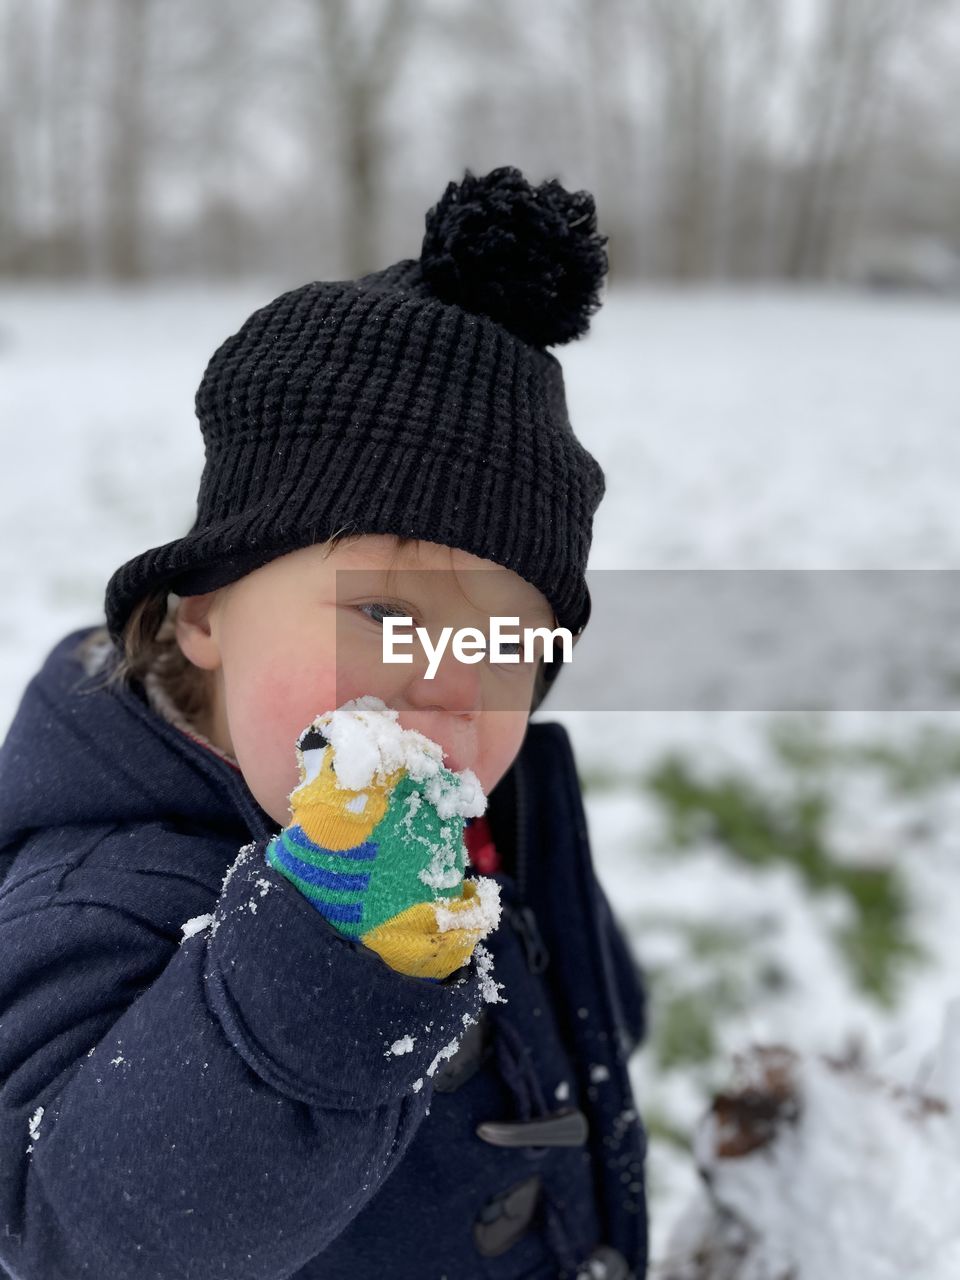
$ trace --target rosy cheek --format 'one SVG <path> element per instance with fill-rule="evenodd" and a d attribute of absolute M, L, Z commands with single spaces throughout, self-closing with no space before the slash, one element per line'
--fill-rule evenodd
<path fill-rule="evenodd" d="M 330 690 L 331 706 L 339 706 L 349 700 L 366 695 L 378 696 L 388 705 L 393 705 L 411 680 L 411 666 L 398 664 L 388 665 L 363 655 L 342 658 L 338 663 Z"/>
<path fill-rule="evenodd" d="M 297 664 L 284 663 L 252 673 L 245 688 L 231 700 L 231 728 L 241 764 L 249 774 L 248 782 L 262 805 L 267 799 L 271 809 L 286 810 L 286 798 L 299 781 L 296 756 L 296 744 L 299 737 L 317 715 L 335 705 L 331 700 L 334 685 L 333 672 L 314 667 L 306 668 L 300 659 Z"/>
<path fill-rule="evenodd" d="M 352 652 L 348 649 L 340 653 L 333 673 L 333 684 L 332 695 L 336 700 L 336 705 L 366 693 L 374 693 L 383 686 L 385 668 L 379 660 L 379 651 L 376 660 L 364 652 Z"/>

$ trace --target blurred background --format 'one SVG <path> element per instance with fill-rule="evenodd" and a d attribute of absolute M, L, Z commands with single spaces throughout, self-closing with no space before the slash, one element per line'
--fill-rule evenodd
<path fill-rule="evenodd" d="M 560 349 L 575 430 L 606 471 L 608 488 L 596 522 L 590 568 L 956 568 L 960 563 L 960 392 L 960 0 L 484 0 L 273 0 L 137 0 L 0 0 L 0 583 L 0 731 L 5 731 L 27 681 L 62 634 L 101 621 L 105 581 L 124 560 L 189 528 L 203 457 L 192 398 L 209 355 L 257 306 L 306 279 L 348 277 L 419 252 L 424 214 L 452 179 L 506 164 L 594 192 L 612 263 L 605 303 L 587 338 Z M 729 1081 L 733 1056 L 755 1040 L 847 1056 L 912 1088 L 929 1081 L 947 1002 L 960 993 L 960 725 L 945 713 L 552 712 L 549 698 L 537 717 L 567 723 L 582 778 L 596 866 L 650 985 L 650 1038 L 630 1063 L 639 1106 L 650 1132 L 648 1175 L 655 1275 L 680 1274 L 674 1228 L 698 1189 L 693 1134 L 712 1095 Z"/>
<path fill-rule="evenodd" d="M 0 137 L 0 270 L 14 278 L 134 280 L 269 273 L 300 282 L 307 263 L 319 276 L 353 275 L 415 250 L 423 212 L 463 164 L 485 171 L 507 160 L 593 190 L 611 238 L 612 279 L 844 279 L 957 288 L 959 283 L 956 113 L 960 105 L 960 34 L 952 0 L 532 0 L 521 7 L 504 0 L 352 0 L 282 0 L 269 6 L 245 0 L 199 5 L 172 0 L 4 0 L 2 7 L 2 133 Z"/>

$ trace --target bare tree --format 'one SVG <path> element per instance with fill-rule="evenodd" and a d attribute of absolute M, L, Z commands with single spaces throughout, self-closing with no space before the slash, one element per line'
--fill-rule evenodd
<path fill-rule="evenodd" d="M 725 106 L 719 121 L 723 137 L 720 149 L 723 161 L 717 172 L 712 262 L 716 275 L 740 277 L 761 276 L 775 273 L 773 225 L 777 169 L 770 161 L 775 148 L 771 119 L 774 96 L 783 84 L 785 51 L 784 8 L 763 0 L 736 0 L 725 9 L 727 22 L 723 44 Z"/>
<path fill-rule="evenodd" d="M 27 274 L 36 268 L 35 239 L 41 216 L 37 201 L 41 180 L 39 172 L 38 122 L 41 118 L 39 15 L 28 3 L 7 4 L 4 15 L 6 20 L 3 45 L 4 71 L 3 78 L 4 112 L 2 149 L 3 211 L 1 225 L 4 234 L 5 250 L 3 256 L 6 269 L 15 274 Z"/>
<path fill-rule="evenodd" d="M 807 61 L 798 117 L 807 127 L 791 204 L 790 235 L 786 250 L 785 271 L 790 276 L 822 277 L 834 270 L 854 235 L 871 166 L 879 161 L 877 150 L 881 121 L 893 105 L 890 60 L 911 41 L 940 5 L 922 0 L 846 0 L 839 4 L 820 6 L 819 27 Z"/>
<path fill-rule="evenodd" d="M 107 259 L 110 273 L 119 278 L 132 278 L 144 273 L 145 179 L 149 161 L 146 145 L 145 83 L 147 41 L 152 0 L 112 0 L 110 10 L 112 37 L 109 89 L 109 134 L 106 147 L 105 172 L 106 215 L 104 231 Z"/>
<path fill-rule="evenodd" d="M 669 273 L 684 279 L 705 275 L 710 264 L 709 237 L 717 185 L 715 178 L 722 161 L 719 151 L 721 145 L 723 16 L 714 5 L 705 5 L 694 0 L 647 0 L 644 11 L 650 40 L 659 55 L 663 115 L 662 126 L 666 131 L 661 178 L 663 185 L 662 215 L 667 235 Z"/>
<path fill-rule="evenodd" d="M 376 269 L 378 261 L 377 209 L 386 155 L 381 130 L 381 110 L 411 33 L 414 9 L 411 0 L 381 0 L 375 11 L 346 0 L 312 0 L 318 23 L 321 75 L 333 107 L 328 123 L 336 130 L 343 192 L 342 238 L 346 268 L 352 275 Z"/>
<path fill-rule="evenodd" d="M 50 131 L 50 198 L 55 214 L 57 232 L 51 247 L 50 269 L 58 274 L 71 275 L 83 272 L 88 263 L 90 229 L 87 224 L 87 204 L 92 157 L 88 142 L 89 109 L 92 92 L 92 55 L 94 14 L 91 0 L 70 0 L 53 11 L 51 24 L 47 119 Z"/>

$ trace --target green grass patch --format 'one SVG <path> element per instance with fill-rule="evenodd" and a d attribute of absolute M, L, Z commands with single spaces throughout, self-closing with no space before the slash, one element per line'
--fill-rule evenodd
<path fill-rule="evenodd" d="M 922 958 L 923 950 L 910 938 L 908 894 L 897 868 L 886 866 L 849 866 L 829 848 L 825 831 L 832 807 L 827 782 L 812 780 L 811 773 L 820 770 L 824 758 L 821 747 L 797 741 L 788 745 L 788 757 L 797 768 L 793 784 L 781 789 L 765 788 L 746 775 L 731 770 L 712 780 L 699 777 L 690 763 L 677 753 L 671 753 L 645 775 L 645 786 L 658 803 L 665 821 L 667 845 L 679 851 L 704 841 L 712 842 L 740 861 L 762 868 L 783 864 L 792 866 L 812 893 L 839 891 L 853 907 L 854 922 L 839 932 L 839 946 L 860 988 L 886 1006 L 894 1004 L 897 978 L 905 963 Z"/>

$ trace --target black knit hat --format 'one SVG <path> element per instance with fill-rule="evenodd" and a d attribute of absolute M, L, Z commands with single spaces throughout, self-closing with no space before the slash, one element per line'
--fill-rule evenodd
<path fill-rule="evenodd" d="M 449 184 L 439 203 L 428 212 L 420 260 L 406 259 L 354 281 L 312 282 L 282 295 L 255 312 L 212 356 L 195 398 L 206 453 L 193 526 L 184 537 L 144 552 L 117 569 L 106 586 L 105 609 L 109 632 L 117 643 L 134 606 L 146 593 L 162 586 L 181 596 L 212 592 L 279 556 L 345 532 L 416 537 L 460 549 L 507 567 L 537 587 L 553 606 L 559 624 L 578 634 L 590 614 L 585 574 L 595 511 L 606 488 L 602 469 L 574 436 L 568 419 L 561 366 L 545 349 L 584 335 L 596 310 L 607 261 L 591 194 L 567 191 L 553 178 L 534 189 L 514 167 Z"/>

